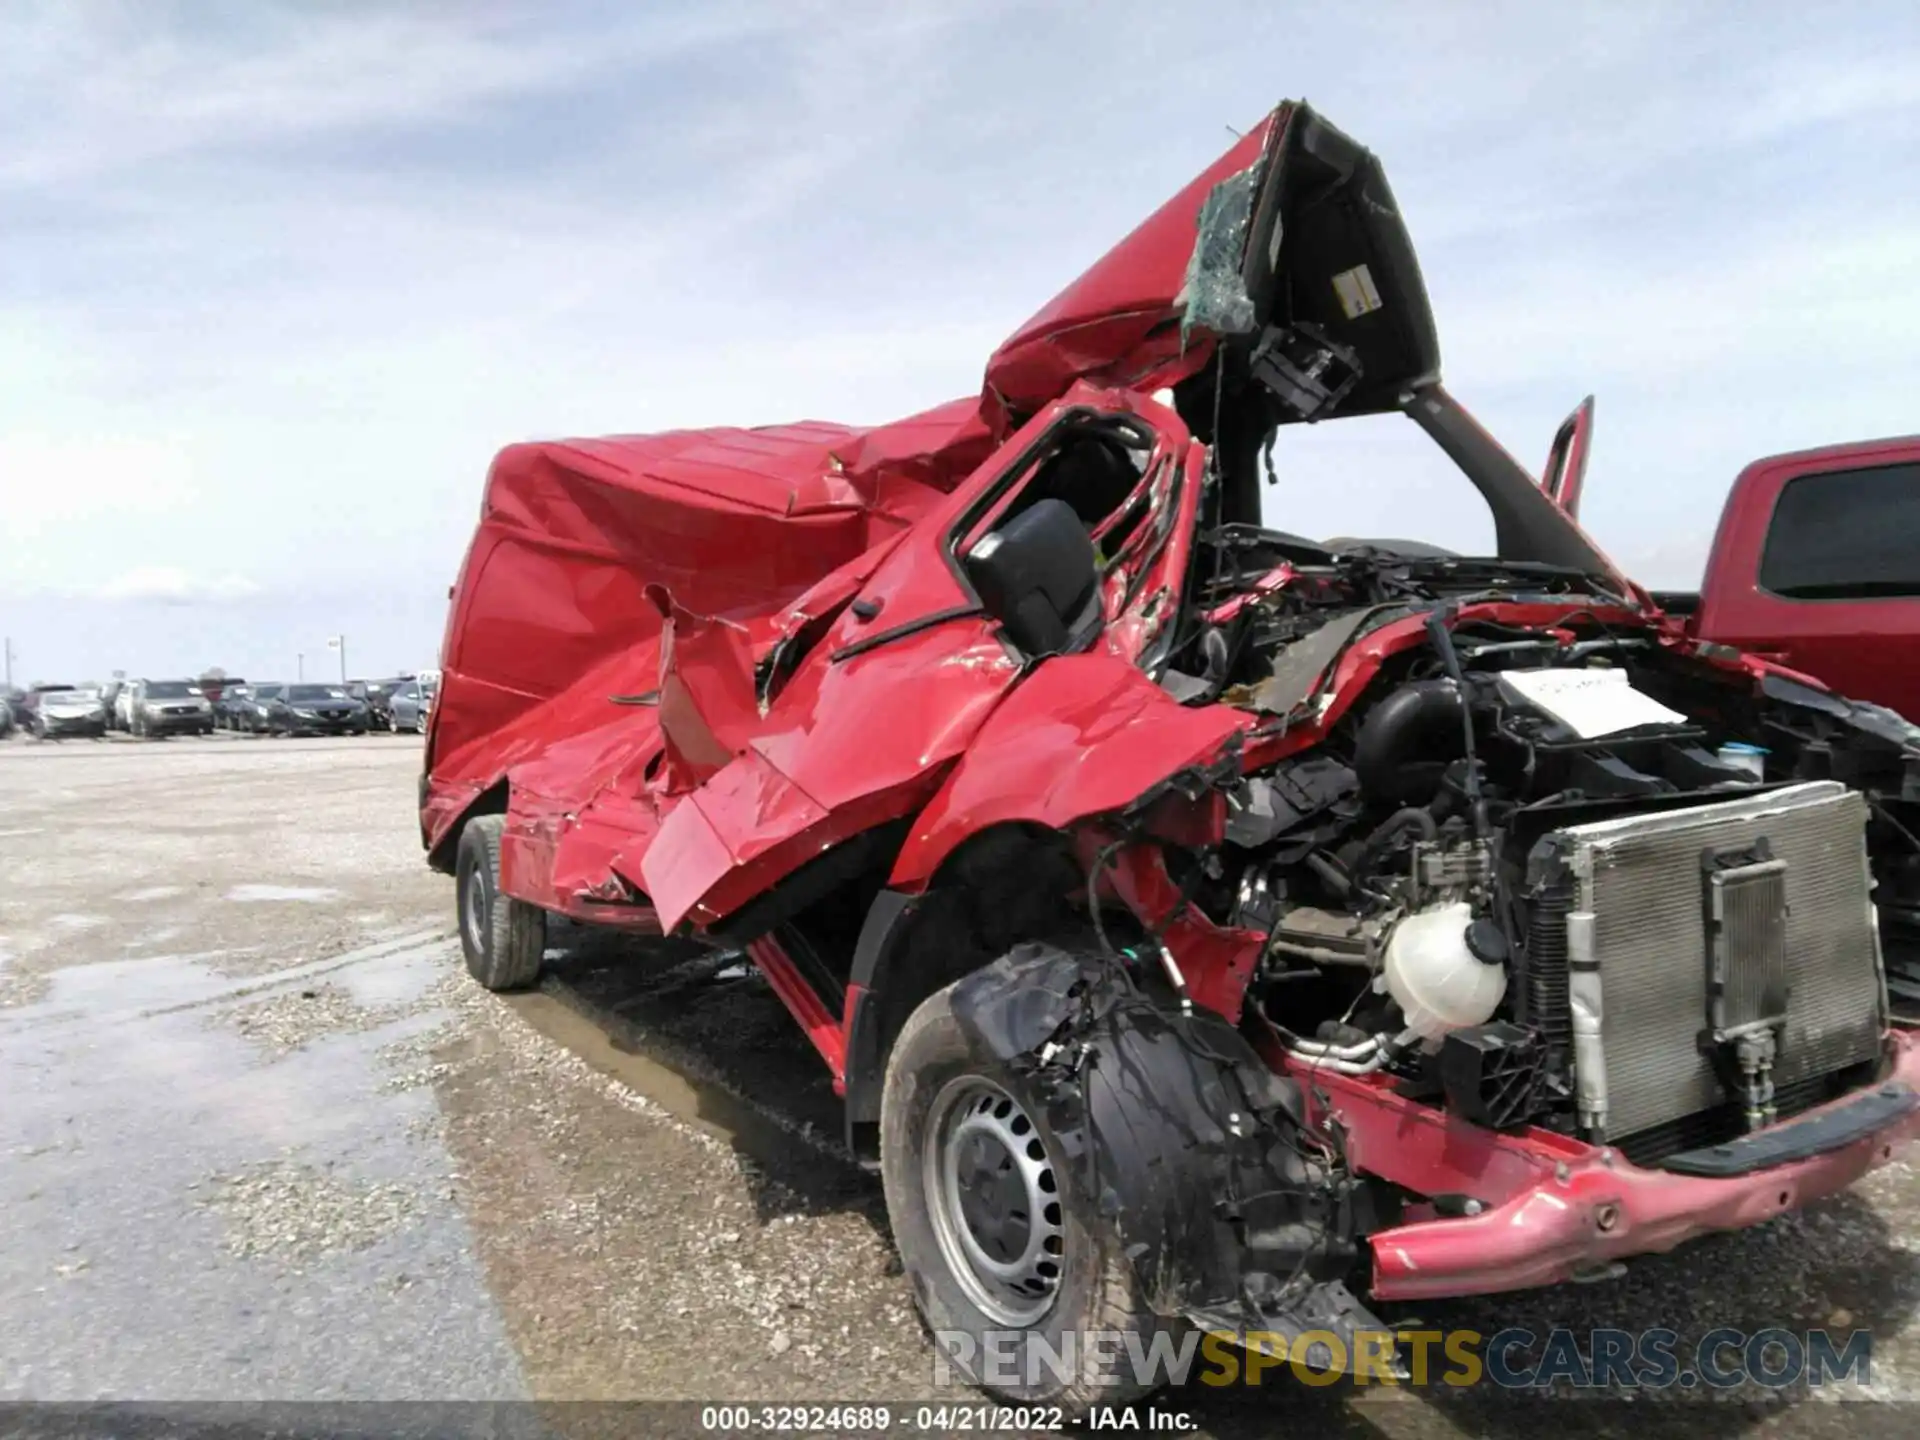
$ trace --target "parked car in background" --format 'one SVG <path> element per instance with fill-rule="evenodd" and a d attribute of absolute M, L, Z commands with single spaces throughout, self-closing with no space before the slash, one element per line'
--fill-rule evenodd
<path fill-rule="evenodd" d="M 0 687 L 0 738 L 4 738 L 20 726 L 24 705 L 28 692 L 17 687 Z"/>
<path fill-rule="evenodd" d="M 22 728 L 28 691 L 18 687 L 7 687 L 0 690 L 0 738 Z"/>
<path fill-rule="evenodd" d="M 412 675 L 400 675 L 379 679 L 350 681 L 347 690 L 368 707 L 371 727 L 376 728 L 391 728 L 390 712 L 393 695 L 403 686 L 414 681 Z"/>
<path fill-rule="evenodd" d="M 273 706 L 287 687 L 282 682 L 254 682 L 248 686 L 248 695 L 237 707 L 235 718 L 235 730 L 258 735 L 270 732 L 273 713 Z"/>
<path fill-rule="evenodd" d="M 1920 722 L 1920 436 L 1845 445 L 1766 458 L 1743 469 L 1728 496 L 1698 595 L 1668 594 L 1659 597 L 1670 612 L 1684 614 L 1689 632 L 1701 639 L 1767 655 L 1857 698 L 1878 702 Z"/>
<path fill-rule="evenodd" d="M 194 682 L 197 693 L 207 699 L 215 717 L 216 728 L 220 728 L 219 724 L 223 702 L 232 691 L 247 684 L 243 678 L 221 675 L 204 675 Z"/>
<path fill-rule="evenodd" d="M 110 728 L 126 733 L 131 733 L 133 722 L 133 710 L 139 679 L 129 679 L 120 683 L 109 710 L 109 720 Z"/>
<path fill-rule="evenodd" d="M 106 709 L 109 729 L 125 728 L 119 723 L 118 712 L 118 703 L 120 695 L 127 689 L 131 682 L 123 676 L 109 681 L 101 687 L 101 700 Z"/>
<path fill-rule="evenodd" d="M 279 688 L 267 705 L 269 733 L 286 735 L 309 734 L 366 734 L 370 724 L 369 712 L 364 702 L 352 696 L 343 684 L 297 683 Z"/>
<path fill-rule="evenodd" d="M 187 680 L 142 680 L 135 682 L 129 708 L 131 733 L 142 738 L 163 738 L 180 734 L 210 735 L 213 728 L 212 706 L 200 691 L 196 682 Z"/>
<path fill-rule="evenodd" d="M 253 687 L 244 681 L 230 682 L 223 686 L 220 697 L 212 703 L 215 728 L 238 732 L 245 728 L 244 720 L 251 706 L 253 697 Z"/>
<path fill-rule="evenodd" d="M 1686 638 L 1758 655 L 1821 681 L 1849 696 L 1895 709 L 1911 721 L 1920 721 L 1920 506 L 1920 435 L 1850 443 L 1765 457 L 1743 468 L 1727 496 L 1699 590 L 1651 591 L 1651 597 Z M 1577 519 L 1594 425 L 1591 396 L 1564 421 L 1552 447 L 1541 485 L 1569 515 Z"/>
<path fill-rule="evenodd" d="M 394 732 L 423 733 L 430 715 L 434 691 L 417 680 L 409 680 L 395 689 L 390 698 L 387 722 L 387 728 Z"/>
<path fill-rule="evenodd" d="M 27 697 L 22 724 L 28 733 L 39 739 L 86 738 L 104 738 L 107 728 L 107 711 L 98 688 L 63 686 L 36 687 Z"/>

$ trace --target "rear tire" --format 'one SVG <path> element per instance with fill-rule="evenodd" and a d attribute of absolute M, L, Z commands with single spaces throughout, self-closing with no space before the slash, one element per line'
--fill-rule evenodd
<path fill-rule="evenodd" d="M 462 949 L 468 971 L 481 986 L 495 992 L 524 989 L 537 982 L 545 946 L 545 911 L 503 894 L 499 891 L 499 852 L 505 817 L 489 815 L 472 818 L 463 828 L 457 850 L 456 871 L 456 903 Z"/>
<path fill-rule="evenodd" d="M 929 1330 L 970 1336 L 976 1358 L 1015 1352 L 1016 1383 L 989 1383 L 954 1356 L 954 1366 L 992 1394 L 1016 1403 L 1059 1405 L 1072 1417 L 1095 1405 L 1121 1404 L 1152 1389 L 1129 1374 L 1124 1355 L 1110 1367 L 1057 1375 L 1046 1356 L 1071 1355 L 1083 1367 L 1087 1332 L 1139 1333 L 1143 1343 L 1163 1323 L 1147 1308 L 1119 1235 L 1084 1190 L 1083 1167 L 1073 1162 L 1047 1124 L 1045 1106 L 1023 1075 L 972 1044 L 952 1013 L 950 985 L 925 1000 L 906 1021 L 887 1064 L 881 1111 L 881 1169 L 893 1236 L 917 1305 Z"/>

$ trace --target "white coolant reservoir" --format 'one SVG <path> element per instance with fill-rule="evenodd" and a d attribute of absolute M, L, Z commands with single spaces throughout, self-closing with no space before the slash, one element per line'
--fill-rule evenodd
<path fill-rule="evenodd" d="M 1404 1013 L 1408 1030 L 1422 1039 L 1433 1039 L 1452 1029 L 1481 1024 L 1492 1017 L 1505 991 L 1508 976 L 1498 954 L 1483 960 L 1469 944 L 1469 931 L 1474 923 L 1471 907 L 1463 901 L 1420 912 L 1403 919 L 1390 933 L 1383 968 L 1387 989 Z"/>

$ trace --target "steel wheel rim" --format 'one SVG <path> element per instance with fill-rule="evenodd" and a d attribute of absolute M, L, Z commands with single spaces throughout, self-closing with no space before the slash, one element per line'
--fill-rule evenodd
<path fill-rule="evenodd" d="M 995 1324 L 1021 1329 L 1038 1321 L 1054 1303 L 1065 1262 L 1065 1237 L 1057 1174 L 1036 1127 L 1019 1103 L 998 1084 L 970 1074 L 953 1079 L 937 1094 L 930 1113 L 923 1150 L 923 1179 L 929 1211 L 942 1258 L 970 1301 Z"/>
<path fill-rule="evenodd" d="M 483 937 L 485 932 L 485 900 L 482 891 L 481 876 L 476 867 L 469 867 L 466 889 L 462 911 L 462 920 L 470 946 L 477 953 L 484 953 Z"/>

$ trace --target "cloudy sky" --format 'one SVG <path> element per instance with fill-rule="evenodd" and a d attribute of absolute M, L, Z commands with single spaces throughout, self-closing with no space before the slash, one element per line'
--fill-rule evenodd
<path fill-rule="evenodd" d="M 1365 8 L 1292 4 L 794 3 L 201 3 L 8 0 L 0 19 L 0 627 L 13 637 L 16 681 L 225 667 L 262 678 L 321 670 L 324 636 L 344 629 L 355 672 L 430 664 L 489 455 L 522 437 L 797 419 L 881 420 L 974 389 L 994 344 L 1282 96 L 1303 96 L 1383 156 L 1423 259 L 1451 387 L 1531 466 L 1582 394 L 1599 396 L 1586 518 L 1606 546 L 1652 584 L 1693 582 L 1728 482 L 1745 461 L 1778 450 L 1920 429 L 1920 22 L 1909 5 L 1408 3 Z M 1287 437 L 1268 520 L 1305 533 L 1395 533 L 1486 549 L 1486 515 L 1407 421 L 1386 417 Z"/>

